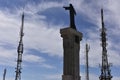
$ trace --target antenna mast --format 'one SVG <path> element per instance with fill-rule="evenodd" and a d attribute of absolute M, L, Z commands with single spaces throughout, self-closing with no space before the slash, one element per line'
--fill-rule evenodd
<path fill-rule="evenodd" d="M 21 68 L 22 70 L 21 65 L 22 61 L 23 47 L 23 39 L 24 33 L 23 33 L 24 19 L 24 12 L 22 15 L 22 24 L 20 30 L 20 39 L 17 51 L 18 53 L 17 65 L 16 69 L 15 73 L 16 72 L 15 80 L 21 80 Z"/>
<path fill-rule="evenodd" d="M 3 78 L 3 80 L 5 80 L 6 74 L 6 69 L 4 69 Z"/>
<path fill-rule="evenodd" d="M 89 80 L 89 66 L 88 57 L 88 53 L 90 49 L 90 47 L 87 43 L 86 46 L 86 80 Z"/>
<path fill-rule="evenodd" d="M 106 30 L 104 25 L 103 16 L 103 9 L 101 9 L 101 14 L 102 26 L 101 33 L 101 37 L 102 45 L 101 43 L 102 49 L 102 63 L 101 70 L 101 74 L 99 78 L 101 80 L 111 80 L 112 76 L 111 75 L 110 64 L 108 63 L 107 52 L 106 45 L 107 47 L 106 38 Z"/>

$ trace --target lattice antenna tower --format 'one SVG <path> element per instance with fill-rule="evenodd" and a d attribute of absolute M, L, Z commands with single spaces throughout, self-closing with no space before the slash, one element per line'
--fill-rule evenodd
<path fill-rule="evenodd" d="M 6 74 L 7 70 L 5 69 L 4 68 L 3 79 L 4 80 L 5 80 L 6 76 Z"/>
<path fill-rule="evenodd" d="M 20 30 L 20 39 L 19 44 L 17 50 L 18 53 L 17 64 L 16 70 L 15 73 L 16 71 L 15 80 L 21 80 L 21 69 L 22 69 L 21 65 L 22 61 L 23 47 L 23 40 L 24 32 L 23 34 L 24 24 L 24 12 L 23 12 L 21 21 L 22 21 L 21 27 Z"/>
<path fill-rule="evenodd" d="M 88 57 L 88 53 L 90 49 L 90 47 L 86 42 L 86 80 L 89 80 L 89 66 Z"/>
<path fill-rule="evenodd" d="M 101 42 L 102 50 L 102 61 L 101 70 L 101 74 L 99 78 L 101 80 L 111 80 L 112 78 L 111 74 L 110 65 L 108 62 L 107 51 L 106 47 L 107 45 L 106 40 L 107 42 L 106 35 L 106 29 L 104 25 L 103 14 L 103 9 L 101 9 L 101 17 L 102 25 L 101 34 L 101 38 L 102 44 Z"/>

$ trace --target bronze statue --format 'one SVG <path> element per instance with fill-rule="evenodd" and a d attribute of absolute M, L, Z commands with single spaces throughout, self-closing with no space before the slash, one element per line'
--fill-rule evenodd
<path fill-rule="evenodd" d="M 62 7 L 66 9 L 64 10 L 69 10 L 70 14 L 70 27 L 76 30 L 75 22 L 74 19 L 74 15 L 76 15 L 76 12 L 73 6 L 71 5 L 73 4 L 69 4 L 69 7 Z"/>

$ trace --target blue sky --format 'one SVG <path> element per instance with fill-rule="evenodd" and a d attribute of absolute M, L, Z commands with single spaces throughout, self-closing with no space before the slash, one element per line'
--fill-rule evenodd
<path fill-rule="evenodd" d="M 99 80 L 100 73 L 100 69 L 99 64 L 101 64 L 101 57 L 100 34 L 101 23 L 100 12 L 101 7 L 105 8 L 104 9 L 104 16 L 105 26 L 107 29 L 108 47 L 107 45 L 109 63 L 112 63 L 111 71 L 113 76 L 113 80 L 119 80 L 120 78 L 120 60 L 120 52 L 119 48 L 120 44 L 120 36 L 119 38 L 120 30 L 120 13 L 119 9 L 120 5 L 119 6 L 120 1 L 119 0 L 113 1 L 115 0 L 105 0 L 107 1 L 101 0 L 67 0 L 0 0 L 0 55 L 0 79 L 2 80 L 2 77 L 4 68 L 8 69 L 7 70 L 6 80 L 14 80 L 15 76 L 15 71 L 17 56 L 17 48 L 19 40 L 19 34 L 21 23 L 21 17 L 23 10 L 25 13 L 25 19 L 24 32 L 25 34 L 23 40 L 24 46 L 24 50 L 22 66 L 22 80 L 60 80 L 62 79 L 63 55 L 62 39 L 59 32 L 61 28 L 69 27 L 69 12 L 64 10 L 63 6 L 68 6 L 70 2 L 71 3 L 72 3 L 77 13 L 75 20 L 76 26 L 78 30 L 79 31 L 83 33 L 83 39 L 81 42 L 80 47 L 81 45 L 80 54 L 80 74 L 83 80 L 85 79 L 85 46 L 86 42 L 90 44 L 89 60 L 90 72 L 90 80 Z"/>

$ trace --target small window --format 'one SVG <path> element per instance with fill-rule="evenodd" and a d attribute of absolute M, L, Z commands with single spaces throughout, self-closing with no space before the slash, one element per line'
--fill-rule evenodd
<path fill-rule="evenodd" d="M 75 36 L 75 41 L 78 45 L 79 43 L 79 37 L 77 36 Z"/>

